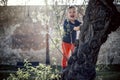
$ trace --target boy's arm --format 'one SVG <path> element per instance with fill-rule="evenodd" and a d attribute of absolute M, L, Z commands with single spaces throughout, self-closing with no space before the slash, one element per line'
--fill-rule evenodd
<path fill-rule="evenodd" d="M 73 30 L 78 31 L 80 30 L 80 26 L 76 26 L 78 27 L 74 27 Z"/>
<path fill-rule="evenodd" d="M 65 32 L 67 32 L 66 24 L 67 26 L 66 21 L 65 19 L 63 26 L 64 33 Z"/>
<path fill-rule="evenodd" d="M 79 31 L 81 26 L 81 22 L 78 22 L 78 25 L 80 26 L 75 26 L 73 29 L 73 30 L 78 31 Z"/>

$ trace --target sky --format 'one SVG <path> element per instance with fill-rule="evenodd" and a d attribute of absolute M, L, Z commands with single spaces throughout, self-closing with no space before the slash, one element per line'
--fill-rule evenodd
<path fill-rule="evenodd" d="M 8 0 L 8 5 L 45 5 L 45 0 Z M 49 5 L 53 5 L 53 1 L 58 1 L 58 5 L 75 5 L 82 5 L 84 0 L 54 0 L 47 0 L 47 4 Z M 67 1 L 67 4 L 66 3 L 66 1 Z M 68 3 L 68 1 L 69 1 L 69 2 Z M 54 2 L 54 4 L 55 4 L 55 3 Z"/>

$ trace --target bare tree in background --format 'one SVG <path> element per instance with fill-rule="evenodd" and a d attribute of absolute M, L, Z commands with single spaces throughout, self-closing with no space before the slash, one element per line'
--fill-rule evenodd
<path fill-rule="evenodd" d="M 98 55 L 98 53 L 102 44 L 107 40 L 108 34 L 109 34 L 113 31 L 115 31 L 120 25 L 120 21 L 119 23 L 120 18 L 120 14 L 117 10 L 114 4 L 113 3 L 114 0 L 90 0 L 88 4 L 88 6 L 85 13 L 84 22 L 82 28 L 81 26 L 81 31 L 79 40 L 79 44 L 76 48 L 73 55 L 70 58 L 68 62 L 68 66 L 63 73 L 62 77 L 63 79 L 64 80 L 94 80 L 96 75 L 96 73 L 95 68 Z"/>
<path fill-rule="evenodd" d="M 4 6 L 8 6 L 7 5 L 8 0 L 0 0 L 0 5 Z"/>

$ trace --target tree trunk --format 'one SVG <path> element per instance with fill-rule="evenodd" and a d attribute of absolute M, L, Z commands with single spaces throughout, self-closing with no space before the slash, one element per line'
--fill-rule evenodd
<path fill-rule="evenodd" d="M 75 49 L 74 53 L 70 58 L 68 62 L 68 66 L 63 73 L 62 78 L 62 80 L 94 80 L 96 75 L 95 67 L 96 65 L 98 54 L 99 51 L 102 44 L 107 40 L 108 34 L 112 33 L 111 32 L 111 31 L 115 31 L 120 25 L 120 14 L 117 10 L 113 3 L 114 0 L 90 0 L 87 7 L 85 15 L 83 20 L 84 22 L 82 28 L 81 26 L 81 31 L 79 40 L 79 44 Z"/>
<path fill-rule="evenodd" d="M 46 39 L 46 65 L 50 65 L 50 61 L 49 48 L 49 36 L 48 32 L 49 34 L 49 29 L 47 23 L 46 26 L 46 32 L 47 30 Z"/>

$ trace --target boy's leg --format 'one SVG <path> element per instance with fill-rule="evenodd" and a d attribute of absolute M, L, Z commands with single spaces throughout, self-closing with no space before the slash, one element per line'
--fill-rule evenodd
<path fill-rule="evenodd" d="M 73 44 L 71 44 L 71 53 L 73 53 L 75 48 L 75 45 Z"/>
<path fill-rule="evenodd" d="M 67 64 L 67 60 L 69 57 L 71 45 L 68 43 L 62 42 L 62 49 L 63 53 L 61 65 L 63 69 L 66 68 Z"/>

